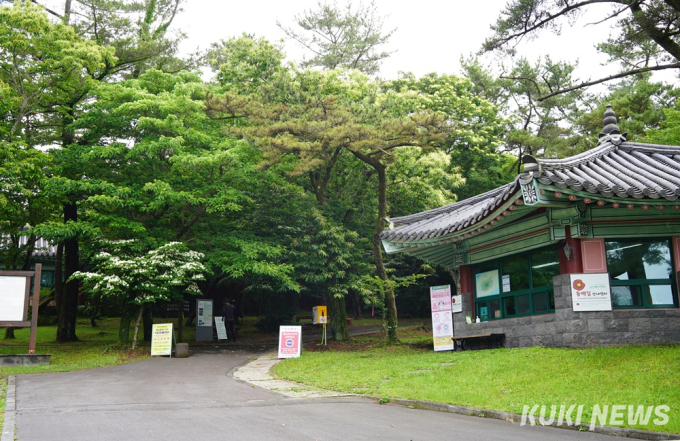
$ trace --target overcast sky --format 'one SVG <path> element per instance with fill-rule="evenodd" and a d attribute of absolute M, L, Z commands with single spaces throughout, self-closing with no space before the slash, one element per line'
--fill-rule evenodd
<path fill-rule="evenodd" d="M 397 2 L 393 0 L 375 0 L 379 14 L 385 16 L 385 29 L 397 28 L 386 50 L 397 51 L 382 64 L 380 76 L 387 79 L 396 77 L 399 71 L 410 71 L 418 76 L 431 72 L 454 74 L 459 72 L 459 58 L 479 50 L 484 39 L 491 35 L 490 25 L 495 22 L 507 0 L 420 0 L 412 2 Z M 189 37 L 182 47 L 184 52 L 197 47 L 204 49 L 212 42 L 240 35 L 245 32 L 274 41 L 282 39 L 284 35 L 277 25 L 277 21 L 290 26 L 294 26 L 294 16 L 317 6 L 317 0 L 253 0 L 236 2 L 219 0 L 188 0 L 176 23 Z M 548 54 L 555 60 L 580 61 L 579 76 L 583 79 L 600 77 L 601 73 L 615 73 L 616 69 L 600 66 L 607 61 L 604 56 L 597 54 L 594 43 L 605 40 L 609 33 L 608 25 L 587 26 L 589 22 L 598 21 L 609 9 L 601 6 L 590 15 L 579 20 L 573 28 L 565 27 L 560 37 L 548 32 L 542 33 L 539 39 L 520 45 L 519 53 L 531 59 Z M 293 41 L 285 43 L 285 50 L 291 60 L 301 60 L 303 52 Z M 494 63 L 493 58 L 487 57 L 487 63 Z M 338 0 L 339 5 L 347 4 L 344 0 Z"/>

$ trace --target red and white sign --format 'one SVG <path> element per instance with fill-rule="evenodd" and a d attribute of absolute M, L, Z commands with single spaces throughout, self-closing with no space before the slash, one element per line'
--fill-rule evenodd
<path fill-rule="evenodd" d="M 450 285 L 444 285 L 442 286 L 436 286 L 430 287 L 431 307 L 431 312 L 444 311 L 451 311 L 451 289 Z"/>
<path fill-rule="evenodd" d="M 278 358 L 296 358 L 300 357 L 301 349 L 301 326 L 280 326 L 279 339 L 279 345 Z"/>
<path fill-rule="evenodd" d="M 612 311 L 611 291 L 608 272 L 600 274 L 571 274 L 570 277 L 573 311 Z"/>

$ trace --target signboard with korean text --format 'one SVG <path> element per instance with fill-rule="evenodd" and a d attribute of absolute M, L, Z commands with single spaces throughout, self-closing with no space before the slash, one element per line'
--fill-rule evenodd
<path fill-rule="evenodd" d="M 27 319 L 29 284 L 29 278 L 22 276 L 0 276 L 0 321 L 15 321 L 19 322 Z"/>
<path fill-rule="evenodd" d="M 430 287 L 431 307 L 432 312 L 441 311 L 451 311 L 451 289 L 450 285 L 445 285 L 443 286 L 436 286 Z"/>
<path fill-rule="evenodd" d="M 223 319 L 223 317 L 214 317 L 217 336 L 218 340 L 228 340 L 228 338 L 225 325 Z"/>
<path fill-rule="evenodd" d="M 451 288 L 449 284 L 442 286 L 434 286 L 430 288 L 431 307 L 434 348 L 435 351 L 454 350 L 453 333 L 452 306 L 454 299 L 462 296 L 451 296 Z M 462 310 L 462 304 L 459 298 L 457 303 L 461 304 L 461 312 Z"/>
<path fill-rule="evenodd" d="M 197 304 L 197 322 L 198 326 L 211 326 L 212 319 L 213 313 L 213 300 L 199 300 Z"/>
<path fill-rule="evenodd" d="M 213 341 L 213 300 L 207 299 L 196 299 L 196 342 L 205 341 Z"/>
<path fill-rule="evenodd" d="M 452 296 L 451 300 L 452 302 L 452 313 L 457 313 L 462 312 L 462 298 L 461 294 L 456 296 Z"/>
<path fill-rule="evenodd" d="M 172 351 L 173 331 L 173 323 L 167 323 L 165 324 L 154 324 L 152 327 L 151 356 L 164 356 L 166 355 L 171 356 Z"/>
<path fill-rule="evenodd" d="M 609 277 L 608 273 L 593 273 L 591 274 L 570 274 L 570 280 L 573 311 L 612 311 L 611 291 Z"/>
<path fill-rule="evenodd" d="M 503 275 L 502 278 L 502 289 L 503 293 L 512 291 L 511 290 L 510 281 L 510 276 L 509 274 L 507 275 Z"/>
<path fill-rule="evenodd" d="M 296 358 L 300 357 L 302 340 L 301 333 L 302 326 L 280 326 L 278 358 Z"/>

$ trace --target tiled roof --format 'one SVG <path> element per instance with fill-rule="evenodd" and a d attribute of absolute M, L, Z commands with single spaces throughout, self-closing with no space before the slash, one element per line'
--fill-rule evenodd
<path fill-rule="evenodd" d="M 538 160 L 540 172 L 538 180 L 541 184 L 552 185 L 558 188 L 586 192 L 606 197 L 631 198 L 639 199 L 646 198 L 674 201 L 680 196 L 680 147 L 643 144 L 623 141 L 618 146 L 609 141 L 585 153 L 563 160 Z"/>
<path fill-rule="evenodd" d="M 35 247 L 33 253 L 33 257 L 52 257 L 56 256 L 56 246 L 49 243 L 44 238 L 40 237 L 35 240 Z M 10 241 L 10 235 L 2 235 L 0 238 L 0 247 L 5 248 Z M 19 246 L 25 246 L 28 240 L 28 236 L 19 236 Z"/>
<path fill-rule="evenodd" d="M 488 216 L 510 198 L 510 196 L 519 191 L 519 184 L 517 180 L 490 191 L 459 202 L 431 210 L 407 216 L 392 218 L 388 221 L 397 228 L 390 230 L 382 232 L 381 239 L 392 241 L 407 241 L 420 240 L 440 237 L 466 228 Z"/>
<path fill-rule="evenodd" d="M 609 106 L 605 116 L 603 133 L 596 147 L 584 153 L 562 160 L 536 159 L 525 156 L 525 172 L 508 184 L 480 195 L 439 208 L 411 215 L 389 219 L 392 228 L 381 233 L 381 240 L 397 244 L 438 238 L 471 228 L 476 224 L 488 221 L 493 211 L 498 209 L 516 193 L 520 193 L 520 184 L 527 185 L 535 179 L 541 184 L 582 193 L 590 193 L 595 198 L 628 198 L 641 200 L 648 199 L 675 201 L 680 195 L 680 146 L 667 146 L 629 142 L 617 127 L 615 114 Z"/>

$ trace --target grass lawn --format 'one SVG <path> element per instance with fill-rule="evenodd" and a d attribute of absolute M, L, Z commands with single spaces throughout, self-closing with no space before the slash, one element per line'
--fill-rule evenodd
<path fill-rule="evenodd" d="M 433 352 L 431 333 L 412 329 L 400 329 L 401 346 L 384 347 L 382 336 L 365 336 L 345 345 L 332 345 L 328 351 L 312 346 L 297 359 L 288 359 L 276 365 L 275 374 L 279 377 L 323 388 L 381 398 L 386 397 L 425 400 L 522 414 L 523 406 L 546 405 L 584 405 L 581 423 L 590 424 L 593 406 L 616 405 L 670 406 L 668 423 L 663 426 L 653 425 L 654 414 L 647 425 L 623 425 L 646 430 L 680 433 L 680 346 L 645 346 L 581 349 L 552 349 L 546 348 L 508 349 L 456 352 Z M 629 421 L 624 410 L 624 422 Z"/>

